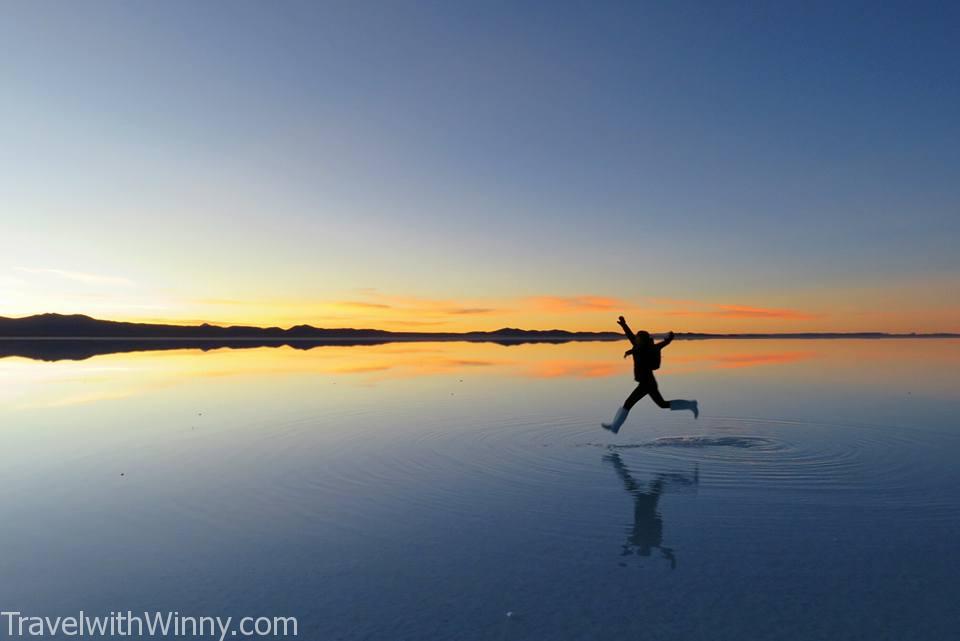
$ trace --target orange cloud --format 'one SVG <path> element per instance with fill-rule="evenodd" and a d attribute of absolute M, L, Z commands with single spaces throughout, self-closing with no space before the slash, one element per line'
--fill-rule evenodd
<path fill-rule="evenodd" d="M 756 318 L 794 320 L 806 320 L 816 318 L 816 315 L 796 310 L 777 308 L 766 308 L 738 305 L 700 304 L 698 309 L 679 309 L 662 311 L 664 315 L 675 316 L 714 317 L 727 318 Z M 698 305 L 691 303 L 691 307 Z"/>
<path fill-rule="evenodd" d="M 616 298 L 592 295 L 570 297 L 552 296 L 536 296 L 526 299 L 541 311 L 554 313 L 592 311 L 603 311 L 615 309 L 624 309 L 630 305 Z"/>
<path fill-rule="evenodd" d="M 764 308 L 760 308 L 735 305 L 721 305 L 719 311 L 715 314 L 721 316 L 751 318 L 761 317 L 766 318 L 797 319 L 809 319 L 817 317 L 815 315 L 795 310 L 786 309 Z"/>
<path fill-rule="evenodd" d="M 142 317 L 144 318 L 137 318 L 136 322 L 175 325 L 198 325 L 207 324 L 216 325 L 220 324 L 229 325 L 241 325 L 244 323 L 225 323 L 221 320 L 216 320 L 197 318 L 176 318 L 178 319 Z"/>
<path fill-rule="evenodd" d="M 368 309 L 390 309 L 393 307 L 389 304 L 360 301 L 344 301 L 335 304 L 341 307 Z"/>
<path fill-rule="evenodd" d="M 462 308 L 446 310 L 446 313 L 456 315 L 474 315 L 494 313 L 494 312 L 499 311 L 493 308 L 472 307 Z"/>
<path fill-rule="evenodd" d="M 338 306 L 369 310 L 390 309 L 422 317 L 427 316 L 447 316 L 480 315 L 502 311 L 492 307 L 442 299 L 434 299 L 411 296 L 389 295 L 376 292 L 368 292 L 365 296 L 374 300 L 338 302 Z"/>
<path fill-rule="evenodd" d="M 284 327 L 305 323 L 320 327 L 358 327 L 405 331 L 454 331 L 493 330 L 502 327 L 521 327 L 527 329 L 563 329 L 575 331 L 617 330 L 613 320 L 622 312 L 635 324 L 658 331 L 668 329 L 712 332 L 810 330 L 810 319 L 824 318 L 824 314 L 812 314 L 798 309 L 653 297 L 629 299 L 598 294 L 558 295 L 549 293 L 514 296 L 432 297 L 389 293 L 375 290 L 355 290 L 349 294 L 327 300 L 316 298 L 295 299 L 282 297 L 244 301 L 231 297 L 186 299 L 184 310 L 172 316 L 173 322 L 186 323 L 188 319 L 205 319 L 212 324 L 277 325 Z M 141 316 L 100 314 L 120 320 L 143 320 Z M 178 301 L 174 298 L 167 307 L 176 310 Z M 152 321 L 158 312 L 149 312 Z"/>
<path fill-rule="evenodd" d="M 448 322 L 444 320 L 421 320 L 399 319 L 384 319 L 378 322 L 386 328 L 388 326 L 407 326 L 411 328 L 418 327 L 434 327 L 440 325 L 444 325 Z"/>
<path fill-rule="evenodd" d="M 221 298 L 201 298 L 197 299 L 189 299 L 187 302 L 191 304 L 206 305 L 218 306 L 219 305 L 235 305 L 237 306 L 250 305 L 251 301 Z"/>

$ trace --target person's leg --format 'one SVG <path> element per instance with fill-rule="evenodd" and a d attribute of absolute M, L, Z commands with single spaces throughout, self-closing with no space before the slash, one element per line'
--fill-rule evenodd
<path fill-rule="evenodd" d="M 610 423 L 602 423 L 602 427 L 616 434 L 624 422 L 630 410 L 647 392 L 647 387 L 643 384 L 639 384 L 624 402 L 623 406 L 618 409 L 614 418 Z"/>
<path fill-rule="evenodd" d="M 648 393 L 647 387 L 641 383 L 631 393 L 624 402 L 623 407 L 628 411 L 630 411 L 634 405 Z"/>
<path fill-rule="evenodd" d="M 672 399 L 668 401 L 664 399 L 657 386 L 653 386 L 649 392 L 651 399 L 660 407 L 666 409 L 668 408 L 674 411 L 679 410 L 690 410 L 694 415 L 698 419 L 699 411 L 697 400 Z"/>
<path fill-rule="evenodd" d="M 658 406 L 665 409 L 671 407 L 671 401 L 667 401 L 664 399 L 657 386 L 654 386 L 649 392 L 650 397 L 654 402 Z"/>

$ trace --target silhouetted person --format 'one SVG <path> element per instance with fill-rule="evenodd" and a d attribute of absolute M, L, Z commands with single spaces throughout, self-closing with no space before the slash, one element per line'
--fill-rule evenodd
<path fill-rule="evenodd" d="M 604 428 L 616 434 L 619 430 L 633 406 L 647 394 L 659 407 L 674 410 L 690 410 L 696 418 L 700 415 L 697 400 L 685 400 L 679 399 L 667 401 L 661 395 L 653 372 L 661 366 L 661 350 L 675 339 L 671 331 L 664 341 L 655 344 L 649 333 L 644 330 L 635 335 L 627 324 L 623 316 L 619 316 L 618 323 L 633 346 L 623 356 L 632 355 L 634 364 L 634 376 L 638 385 L 617 411 L 614 420 L 610 423 L 602 423 Z"/>
<path fill-rule="evenodd" d="M 672 481 L 681 485 L 696 486 L 699 480 L 699 475 L 696 471 L 692 478 L 686 475 L 676 474 L 658 474 L 645 492 L 633 478 L 618 453 L 604 455 L 604 460 L 610 462 L 623 482 L 625 489 L 634 499 L 634 522 L 622 551 L 623 556 L 635 553 L 640 556 L 650 556 L 653 549 L 658 548 L 662 556 L 670 562 L 672 568 L 676 568 L 676 559 L 673 549 L 662 545 L 663 529 L 663 521 L 658 509 L 658 503 L 667 483 Z"/>

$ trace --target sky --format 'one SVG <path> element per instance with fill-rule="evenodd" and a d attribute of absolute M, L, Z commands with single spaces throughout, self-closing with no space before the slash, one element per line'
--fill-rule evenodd
<path fill-rule="evenodd" d="M 614 330 L 617 314 L 653 331 L 960 331 L 960 74 L 955 45 L 960 9 L 949 3 L 879 3 L 497 2 L 56 2 L 0 1 L 0 316 L 60 312 L 123 320 L 369 327 L 427 331 L 486 330 L 509 326 L 537 329 Z"/>

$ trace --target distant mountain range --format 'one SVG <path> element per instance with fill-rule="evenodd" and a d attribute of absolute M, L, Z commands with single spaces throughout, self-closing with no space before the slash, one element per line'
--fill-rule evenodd
<path fill-rule="evenodd" d="M 506 345 L 536 342 L 555 343 L 574 341 L 616 341 L 624 338 L 621 332 L 574 332 L 563 330 L 527 330 L 507 327 L 492 331 L 456 332 L 394 332 L 375 329 L 327 328 L 299 325 L 285 329 L 278 327 L 149 324 L 101 320 L 82 315 L 66 315 L 49 313 L 20 318 L 0 317 L 0 356 L 20 356 L 42 360 L 83 359 L 99 354 L 121 352 L 188 348 L 211 349 L 226 347 L 240 348 L 287 345 L 303 350 L 323 345 L 349 345 L 412 341 L 454 341 L 491 342 Z M 677 339 L 828 339 L 847 338 L 870 339 L 899 338 L 960 338 L 960 334 L 950 333 L 916 334 L 892 334 L 876 332 L 857 333 L 721 334 L 695 333 L 677 333 Z"/>
<path fill-rule="evenodd" d="M 289 340 L 379 339 L 394 340 L 472 340 L 505 339 L 614 340 L 623 336 L 618 332 L 572 332 L 564 330 L 525 330 L 513 328 L 502 328 L 497 330 L 459 333 L 445 332 L 428 333 L 418 332 L 393 332 L 385 330 L 346 328 L 319 328 L 308 325 L 298 325 L 285 329 L 278 327 L 235 326 L 150 324 L 111 321 L 95 319 L 85 315 L 65 315 L 49 313 L 20 318 L 0 317 L 0 338 L 16 338 L 149 339 L 206 339 Z"/>

